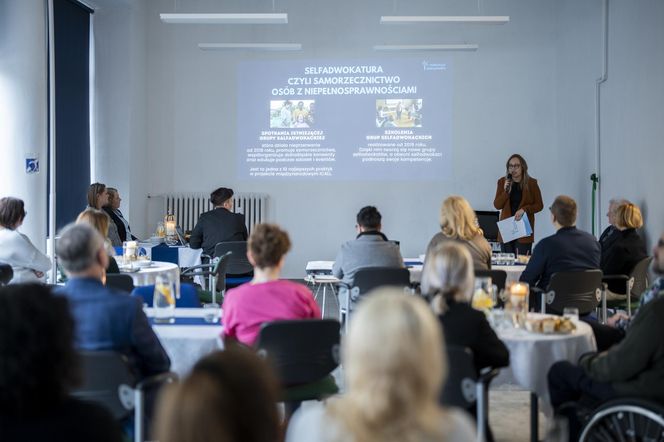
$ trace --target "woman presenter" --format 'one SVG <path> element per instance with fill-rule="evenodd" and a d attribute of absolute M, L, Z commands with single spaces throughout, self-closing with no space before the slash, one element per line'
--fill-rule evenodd
<path fill-rule="evenodd" d="M 518 221 L 526 214 L 533 231 L 531 235 L 506 243 L 505 244 L 499 234 L 499 239 L 502 243 L 502 249 L 504 253 L 525 254 L 530 253 L 534 240 L 535 214 L 544 209 L 540 190 L 536 180 L 528 175 L 528 167 L 524 158 L 518 154 L 512 154 L 506 164 L 506 176 L 500 178 L 497 183 L 496 194 L 494 200 L 494 207 L 500 211 L 500 220 L 514 216 Z"/>

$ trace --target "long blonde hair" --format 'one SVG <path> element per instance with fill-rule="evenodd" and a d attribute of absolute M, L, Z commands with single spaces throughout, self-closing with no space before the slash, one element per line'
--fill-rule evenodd
<path fill-rule="evenodd" d="M 89 224 L 97 230 L 105 239 L 108 238 L 108 234 L 109 226 L 110 219 L 106 213 L 100 210 L 92 208 L 88 208 L 79 214 L 76 220 L 76 224 L 85 223 Z"/>
<path fill-rule="evenodd" d="M 440 211 L 440 222 L 442 233 L 449 238 L 466 240 L 467 241 L 472 240 L 475 236 L 483 234 L 482 230 L 476 225 L 476 216 L 474 211 L 467 200 L 460 196 L 450 196 L 443 201 Z"/>
<path fill-rule="evenodd" d="M 433 296 L 432 307 L 436 313 L 441 314 L 447 310 L 450 301 L 470 301 L 474 282 L 474 268 L 471 256 L 466 247 L 456 242 L 444 242 L 430 250 L 425 260 L 421 281 L 421 287 L 422 293 Z"/>
<path fill-rule="evenodd" d="M 331 416 L 339 421 L 356 442 L 441 440 L 444 436 L 445 414 L 436 402 L 447 373 L 447 365 L 441 326 L 423 299 L 404 294 L 401 290 L 384 288 L 373 292 L 358 308 L 343 343 L 343 357 L 345 365 L 347 393 L 339 398 L 331 401 L 328 409 Z"/>

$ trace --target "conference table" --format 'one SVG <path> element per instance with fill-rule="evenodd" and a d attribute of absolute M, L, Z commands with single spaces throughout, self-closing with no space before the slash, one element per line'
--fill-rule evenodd
<path fill-rule="evenodd" d="M 566 360 L 575 364 L 582 354 L 597 351 L 594 335 L 590 326 L 583 321 L 575 321 L 577 328 L 572 334 L 545 334 L 529 332 L 523 329 L 510 326 L 493 325 L 497 335 L 503 341 L 510 351 L 510 366 L 503 368 L 498 376 L 493 382 L 494 387 L 503 384 L 516 384 L 531 392 L 531 441 L 538 441 L 538 413 L 539 409 L 538 398 L 542 403 L 542 410 L 546 416 L 552 417 L 553 411 L 551 406 L 547 380 L 548 371 L 555 362 Z M 528 313 L 528 319 L 537 319 L 548 316 L 536 313 Z"/>
<path fill-rule="evenodd" d="M 171 371 L 175 372 L 181 378 L 187 375 L 199 359 L 215 351 L 223 349 L 223 342 L 221 336 L 223 328 L 218 319 L 215 323 L 206 322 L 204 318 L 206 313 L 203 308 L 175 308 L 175 320 L 174 324 L 154 323 L 154 308 L 144 308 L 145 312 L 150 320 L 154 331 L 171 360 Z"/>

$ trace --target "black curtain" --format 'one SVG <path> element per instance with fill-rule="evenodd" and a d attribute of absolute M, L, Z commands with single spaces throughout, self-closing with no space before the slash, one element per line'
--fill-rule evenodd
<path fill-rule="evenodd" d="M 93 11 L 80 3 L 72 0 L 54 0 L 54 34 L 55 82 L 55 127 L 56 169 L 56 230 L 76 219 L 77 214 L 86 206 L 86 195 L 90 180 L 90 120 L 89 83 L 90 15 Z"/>

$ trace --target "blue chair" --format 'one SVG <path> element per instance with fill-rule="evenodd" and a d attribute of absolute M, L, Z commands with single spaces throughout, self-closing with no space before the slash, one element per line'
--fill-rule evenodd
<path fill-rule="evenodd" d="M 198 308 L 201 306 L 196 289 L 192 284 L 183 284 L 180 285 L 180 297 L 176 299 L 176 307 L 181 308 Z M 142 298 L 144 303 L 151 307 L 153 306 L 154 285 L 143 286 L 135 287 L 131 294 L 131 296 Z"/>

